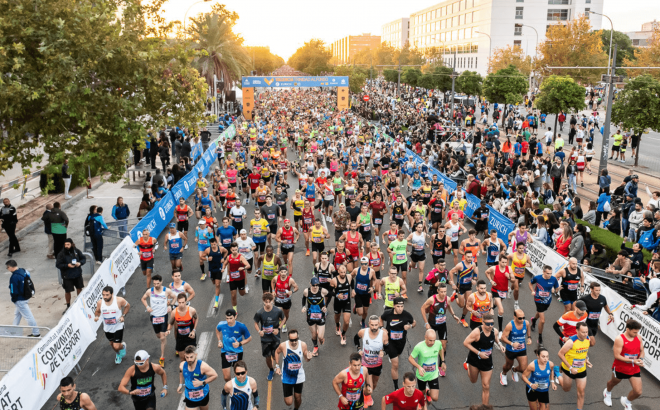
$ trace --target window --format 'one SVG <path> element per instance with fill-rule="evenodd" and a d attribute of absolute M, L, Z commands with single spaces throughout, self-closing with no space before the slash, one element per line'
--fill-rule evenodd
<path fill-rule="evenodd" d="M 523 12 L 524 8 L 522 7 L 516 7 L 515 15 L 515 19 L 523 19 Z"/>
<path fill-rule="evenodd" d="M 459 1 L 457 4 L 458 4 L 458 10 L 456 10 L 460 12 L 462 9 L 462 2 Z"/>
<path fill-rule="evenodd" d="M 452 26 L 458 26 L 460 25 L 459 16 L 454 16 L 452 19 Z"/>
<path fill-rule="evenodd" d="M 440 28 L 441 30 L 445 28 L 445 20 L 442 20 L 438 23 L 440 24 Z"/>
<path fill-rule="evenodd" d="M 514 30 L 514 35 L 517 36 L 521 36 L 522 34 L 522 25 L 516 24 Z"/>
<path fill-rule="evenodd" d="M 472 17 L 473 19 L 473 13 L 467 13 L 466 15 L 466 19 L 465 23 L 468 24 L 472 23 L 473 22 Z"/>
<path fill-rule="evenodd" d="M 588 20 L 590 17 L 590 8 L 585 8 L 585 16 Z"/>
<path fill-rule="evenodd" d="M 571 4 L 571 0 L 548 0 L 548 4 L 553 5 L 569 5 Z"/>
<path fill-rule="evenodd" d="M 521 47 L 521 40 L 514 40 L 514 47 Z"/>
<path fill-rule="evenodd" d="M 548 9 L 547 14 L 547 20 L 550 21 L 564 21 L 569 19 L 569 10 L 567 9 Z"/>
<path fill-rule="evenodd" d="M 461 40 L 464 38 L 464 29 L 459 29 L 458 32 L 458 39 Z"/>

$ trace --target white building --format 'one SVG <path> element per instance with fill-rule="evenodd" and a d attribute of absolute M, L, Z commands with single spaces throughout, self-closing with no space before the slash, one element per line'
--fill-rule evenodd
<path fill-rule="evenodd" d="M 588 11 L 602 13 L 604 0 L 448 0 L 410 14 L 409 40 L 412 46 L 420 48 L 436 47 L 444 49 L 444 60 L 447 65 L 452 66 L 454 52 L 456 52 L 456 71 L 461 72 L 467 70 L 476 71 L 483 75 L 487 74 L 487 70 L 489 54 L 492 50 L 510 45 L 522 47 L 526 54 L 535 55 L 537 41 L 536 32 L 538 32 L 538 43 L 543 42 L 548 26 L 572 20 Z M 603 16 L 590 14 L 593 30 L 601 29 Z"/>
<path fill-rule="evenodd" d="M 652 36 L 654 32 L 660 25 L 660 23 L 655 19 L 654 21 L 643 24 L 641 31 L 628 32 L 626 33 L 631 40 L 633 46 L 638 47 L 647 47 L 650 45 L 648 43 Z"/>
<path fill-rule="evenodd" d="M 409 31 L 409 18 L 401 18 L 386 24 L 382 26 L 381 41 L 386 43 L 395 48 L 403 48 L 408 41 Z"/>

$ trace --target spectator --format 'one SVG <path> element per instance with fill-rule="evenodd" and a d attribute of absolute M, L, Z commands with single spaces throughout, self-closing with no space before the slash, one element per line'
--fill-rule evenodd
<path fill-rule="evenodd" d="M 93 248 L 94 257 L 97 265 L 101 265 L 103 257 L 102 258 L 103 242 L 103 231 L 108 229 L 108 228 L 102 216 L 103 208 L 101 207 L 92 206 L 90 209 L 90 213 L 86 219 L 91 227 L 90 231 L 91 235 L 90 236 Z"/>
<path fill-rule="evenodd" d="M 638 238 L 637 237 L 637 229 L 641 226 L 644 216 L 641 200 L 636 202 L 635 201 L 634 209 L 630 213 L 628 217 L 629 229 L 628 237 L 629 237 L 631 242 L 636 242 Z"/>
<path fill-rule="evenodd" d="M 161 185 L 161 181 L 163 184 L 166 180 L 165 176 L 162 173 L 160 169 L 157 169 L 156 172 L 151 181 L 151 186 L 152 192 L 155 196 L 157 190 Z"/>
<path fill-rule="evenodd" d="M 165 181 L 161 181 L 154 195 L 155 197 L 155 201 L 159 201 L 165 197 L 169 191 L 167 189 L 165 183 Z"/>
<path fill-rule="evenodd" d="M 15 233 L 18 220 L 16 208 L 11 204 L 9 198 L 3 198 L 3 206 L 0 210 L 0 218 L 2 221 L 2 227 L 7 234 L 9 239 L 9 244 L 8 257 L 12 257 L 14 253 L 21 251 L 19 242 Z"/>
<path fill-rule="evenodd" d="M 608 267 L 609 263 L 609 259 L 606 251 L 604 247 L 597 243 L 592 245 L 591 249 L 591 253 L 589 256 L 589 265 L 595 268 L 604 269 Z"/>
<path fill-rule="evenodd" d="M 64 197 L 65 199 L 69 199 L 73 198 L 69 195 L 70 184 L 71 186 L 72 177 L 69 173 L 68 159 L 64 159 L 64 162 L 61 169 L 61 176 L 64 183 Z"/>
<path fill-rule="evenodd" d="M 69 238 L 65 240 L 64 248 L 57 256 L 56 266 L 61 272 L 65 294 L 66 308 L 63 314 L 69 309 L 71 301 L 71 292 L 76 289 L 77 294 L 80 294 L 84 286 L 81 266 L 86 263 L 86 258 L 82 252 L 76 248 L 72 239 Z"/>
<path fill-rule="evenodd" d="M 611 211 L 611 195 L 608 188 L 600 194 L 597 201 L 597 205 L 595 221 L 595 226 L 600 226 L 601 219 L 607 219 L 608 211 Z"/>
<path fill-rule="evenodd" d="M 607 229 L 612 232 L 620 236 L 622 232 L 622 227 L 621 212 L 618 208 L 609 213 L 610 218 L 607 222 Z"/>
<path fill-rule="evenodd" d="M 660 279 L 654 278 L 649 281 L 649 286 L 650 294 L 647 299 L 645 305 L 633 305 L 630 307 L 634 309 L 636 308 L 641 309 L 645 315 L 649 315 L 649 310 L 655 307 L 655 310 L 650 314 L 654 319 L 660 321 L 660 308 L 658 304 L 658 300 L 660 300 Z"/>
<path fill-rule="evenodd" d="M 171 150 L 169 142 L 167 139 L 163 138 L 159 145 L 158 152 L 161 162 L 162 167 L 164 172 L 170 164 L 170 154 Z"/>
<path fill-rule="evenodd" d="M 589 208 L 586 214 L 583 215 L 580 219 L 584 220 L 584 221 L 597 226 L 599 225 L 600 221 L 596 222 L 597 220 L 597 206 L 596 202 L 592 201 L 589 201 Z"/>
<path fill-rule="evenodd" d="M 621 208 L 622 230 L 624 238 L 628 238 L 629 226 L 630 228 L 629 221 L 629 217 L 630 213 L 634 210 L 635 206 L 635 202 L 634 197 L 629 195 L 625 195 L 626 201 Z"/>
<path fill-rule="evenodd" d="M 640 276 L 645 273 L 641 271 L 645 270 L 645 265 L 643 260 L 644 256 L 642 252 L 642 246 L 638 243 L 633 244 L 632 248 L 626 247 L 623 242 L 620 249 L 626 251 L 631 264 L 630 269 L 635 276 Z"/>
<path fill-rule="evenodd" d="M 584 236 L 585 232 L 585 227 L 577 223 L 573 229 L 574 233 L 570 244 L 569 253 L 569 257 L 573 257 L 580 261 L 584 259 L 585 240 Z"/>
<path fill-rule="evenodd" d="M 475 196 L 480 199 L 481 197 L 481 185 L 477 179 L 472 175 L 471 174 L 467 176 L 468 186 L 467 193 L 471 194 Z"/>
<path fill-rule="evenodd" d="M 651 192 L 647 184 L 646 187 L 646 191 L 650 198 L 647 204 L 647 208 L 650 205 L 654 210 L 660 208 L 660 191 L 657 191 Z"/>
<path fill-rule="evenodd" d="M 35 319 L 28 305 L 28 299 L 32 296 L 26 297 L 25 284 L 26 276 L 30 277 L 29 272 L 22 268 L 19 268 L 15 260 L 8 260 L 6 263 L 6 268 L 11 274 L 9 287 L 11 300 L 15 305 L 15 315 L 13 323 L 14 327 L 20 324 L 21 318 L 25 318 L 29 326 L 33 326 L 32 333 L 27 337 L 39 337 L 41 336 Z"/>
<path fill-rule="evenodd" d="M 560 158 L 555 158 L 554 162 L 550 170 L 550 175 L 552 179 L 553 183 L 553 192 L 558 193 L 560 188 L 562 176 L 565 172 L 565 167 L 564 167 Z"/>
<path fill-rule="evenodd" d="M 624 250 L 618 251 L 617 257 L 612 265 L 605 269 L 606 272 L 611 274 L 623 276 L 632 276 L 630 272 L 631 266 L 631 261 L 628 257 L 628 252 Z"/>
<path fill-rule="evenodd" d="M 549 234 L 547 228 L 547 223 L 545 218 L 543 215 L 539 215 L 536 217 L 537 223 L 537 228 L 536 235 L 532 236 L 533 240 L 541 243 L 547 245 L 548 243 Z"/>
<path fill-rule="evenodd" d="M 192 146 L 190 142 L 190 137 L 186 137 L 182 144 L 181 153 L 181 157 L 191 158 Z"/>
<path fill-rule="evenodd" d="M 608 174 L 608 171 L 605 169 L 603 169 L 600 176 L 599 177 L 598 181 L 599 189 L 599 195 L 604 192 L 610 192 L 611 178 Z"/>
<path fill-rule="evenodd" d="M 173 143 L 174 150 L 173 148 L 174 154 L 176 161 L 178 161 L 181 159 L 181 155 L 183 144 L 183 139 L 181 136 L 177 136 L 176 140 Z"/>
<path fill-rule="evenodd" d="M 122 233 L 121 236 L 122 238 L 128 235 L 128 223 L 127 219 L 130 215 L 130 211 L 128 207 L 124 202 L 123 197 L 118 197 L 117 202 L 112 209 L 111 215 L 115 220 L 119 221 L 118 230 Z"/>
<path fill-rule="evenodd" d="M 143 194 L 142 200 L 139 207 L 138 214 L 138 218 L 142 218 L 147 215 L 147 214 L 153 207 L 153 203 L 151 195 L 149 190 L 149 192 Z"/>
<path fill-rule="evenodd" d="M 638 185 L 639 177 L 636 175 L 632 175 L 630 180 L 626 185 L 624 189 L 625 194 L 635 198 L 637 197 Z"/>
<path fill-rule="evenodd" d="M 568 184 L 574 196 L 576 193 L 576 181 L 578 169 L 576 164 L 576 160 L 570 159 L 567 167 L 566 168 L 566 176 L 568 179 Z"/>
<path fill-rule="evenodd" d="M 149 154 L 151 162 L 151 169 L 157 169 L 156 162 L 156 158 L 158 155 L 159 149 L 158 144 L 156 138 L 152 135 L 150 135 L 149 152 Z"/>
<path fill-rule="evenodd" d="M 48 240 L 47 259 L 55 259 L 54 252 L 54 241 L 53 236 L 51 230 L 51 225 L 48 216 L 53 208 L 52 204 L 47 204 L 46 209 L 42 215 L 41 221 L 44 221 L 44 232 L 47 234 Z"/>
<path fill-rule="evenodd" d="M 54 202 L 50 213 L 46 215 L 50 223 L 51 235 L 52 233 L 54 244 L 54 255 L 57 256 L 64 246 L 64 243 L 67 237 L 67 230 L 69 222 L 68 216 L 60 208 L 60 202 Z"/>
<path fill-rule="evenodd" d="M 556 245 L 556 251 L 561 255 L 568 258 L 569 253 L 569 249 L 571 244 L 572 238 L 572 233 L 570 228 L 567 222 L 562 221 L 559 235 L 555 241 Z"/>

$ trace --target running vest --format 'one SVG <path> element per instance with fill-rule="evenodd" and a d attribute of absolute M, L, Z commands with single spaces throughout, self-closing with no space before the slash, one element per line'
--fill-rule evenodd
<path fill-rule="evenodd" d="M 286 350 L 286 354 L 284 357 L 284 361 L 282 371 L 282 384 L 297 384 L 305 382 L 305 373 L 303 367 L 303 354 L 301 344 L 303 343 L 297 343 L 297 347 L 295 349 L 291 346 L 289 341 L 285 341 Z"/>
<path fill-rule="evenodd" d="M 208 384 L 197 387 L 193 386 L 193 380 L 197 380 L 202 381 L 206 380 L 207 376 L 201 373 L 201 360 L 197 360 L 194 371 L 189 370 L 189 366 L 187 362 L 183 365 L 183 371 L 182 371 L 185 387 L 185 398 L 192 402 L 198 402 L 204 400 L 209 393 L 210 388 Z"/>
<path fill-rule="evenodd" d="M 289 227 L 288 229 L 282 227 L 282 231 L 280 236 L 281 242 L 281 247 L 285 249 L 289 249 L 293 247 L 294 245 L 294 234 L 293 227 Z"/>
<path fill-rule="evenodd" d="M 117 297 L 113 295 L 113 298 L 110 305 L 106 305 L 105 300 L 101 299 L 101 317 L 103 321 L 104 332 L 109 333 L 113 333 L 124 328 L 124 323 L 120 321 L 122 315 L 122 311 L 119 307 L 117 301 Z"/>
<path fill-rule="evenodd" d="M 76 396 L 72 402 L 68 403 L 63 394 L 60 398 L 59 404 L 61 410 L 81 410 L 80 399 L 81 401 L 81 392 L 78 392 Z"/>
<path fill-rule="evenodd" d="M 378 251 L 374 257 L 373 252 L 369 252 L 368 256 L 369 258 L 369 266 L 375 270 L 375 271 L 379 271 L 382 264 L 382 255 Z"/>
<path fill-rule="evenodd" d="M 500 251 L 500 245 L 501 247 L 499 240 L 495 242 L 489 239 L 489 244 L 487 248 L 487 264 L 492 264 L 497 263 L 499 257 Z"/>
<path fill-rule="evenodd" d="M 369 269 L 367 269 L 367 274 L 365 275 L 362 274 L 362 269 L 361 267 L 357 269 L 355 280 L 355 290 L 356 294 L 368 294 L 369 292 L 368 290 L 370 286 Z"/>
<path fill-rule="evenodd" d="M 517 252 L 513 254 L 511 268 L 516 278 L 523 278 L 525 275 L 525 266 L 527 262 L 528 258 L 526 253 L 523 258 L 518 258 Z"/>
<path fill-rule="evenodd" d="M 366 329 L 362 338 L 362 348 L 363 352 L 362 361 L 362 365 L 369 368 L 377 367 L 382 365 L 382 358 L 379 353 L 383 350 L 382 332 L 384 331 L 381 327 L 373 340 L 370 336 L 371 332 L 370 329 Z"/>
<path fill-rule="evenodd" d="M 458 279 L 459 285 L 470 285 L 474 272 L 474 266 L 472 263 L 468 268 L 468 266 L 464 261 L 460 261 L 462 267 L 459 271 Z"/>
<path fill-rule="evenodd" d="M 346 367 L 345 371 L 347 374 L 346 381 L 342 383 L 342 387 L 341 394 L 348 400 L 349 404 L 345 407 L 339 400 L 339 408 L 343 410 L 354 409 L 359 409 L 363 408 L 364 397 L 363 392 L 363 388 L 366 381 L 362 372 L 362 368 L 361 366 L 359 376 L 355 378 L 351 375 L 350 369 Z"/>
<path fill-rule="evenodd" d="M 428 322 L 433 326 L 437 326 L 442 325 L 446 323 L 446 316 L 448 309 L 448 301 L 447 297 L 442 301 L 439 300 L 437 295 L 433 295 L 433 302 L 430 307 L 428 314 Z"/>
<path fill-rule="evenodd" d="M 482 316 L 490 311 L 491 303 L 490 294 L 486 293 L 485 295 L 485 299 L 479 299 L 478 294 L 479 293 L 475 293 L 475 300 L 473 304 L 473 311 L 471 314 L 471 319 L 473 322 L 480 323 L 482 322 Z"/>
<path fill-rule="evenodd" d="M 274 253 L 269 262 L 267 259 L 268 255 L 264 255 L 262 266 L 262 271 L 261 275 L 263 280 L 271 281 L 276 274 L 277 270 L 279 266 L 275 264 L 275 257 Z"/>
<path fill-rule="evenodd" d="M 579 267 L 577 267 L 576 273 L 571 273 L 568 266 L 566 268 L 566 276 L 561 281 L 566 283 L 566 290 L 572 292 L 577 292 L 579 288 L 580 280 L 582 276 L 582 273 Z"/>
<path fill-rule="evenodd" d="M 360 234 L 356 231 L 353 236 L 350 231 L 349 231 L 345 234 L 346 236 L 346 247 L 350 252 L 352 257 L 356 259 L 359 255 L 358 245 L 359 245 Z"/>
<path fill-rule="evenodd" d="M 277 276 L 275 290 L 276 302 L 281 303 L 285 303 L 291 300 L 291 297 L 287 294 L 290 290 L 290 276 L 287 276 L 283 281 L 280 275 Z"/>
<path fill-rule="evenodd" d="M 446 236 L 441 237 L 443 238 L 438 238 L 437 234 L 436 233 L 434 241 L 433 239 L 432 256 L 439 259 L 440 259 L 444 258 L 446 253 L 445 251 L 446 247 Z"/>
<path fill-rule="evenodd" d="M 164 286 L 159 294 L 155 291 L 155 287 L 152 287 L 150 294 L 150 306 L 152 310 L 151 314 L 152 318 L 152 323 L 155 324 L 164 323 L 164 318 L 167 314 L 167 290 Z"/>
<path fill-rule="evenodd" d="M 573 341 L 573 346 L 565 355 L 566 360 L 572 368 L 576 368 L 579 373 L 586 370 L 586 361 L 590 344 L 590 339 L 588 335 L 584 340 L 579 340 L 578 335 L 574 335 L 569 338 Z M 570 370 L 562 361 L 561 365 L 564 370 Z"/>
<path fill-rule="evenodd" d="M 181 285 L 179 287 L 175 287 L 173 282 L 170 283 L 170 288 L 174 294 L 174 306 L 178 306 L 177 298 L 180 293 L 185 293 L 187 297 L 188 296 L 189 296 L 185 290 L 185 286 L 186 282 L 182 281 Z"/>
<path fill-rule="evenodd" d="M 177 337 L 188 337 L 193 330 L 194 326 L 194 320 L 190 314 L 188 306 L 184 315 L 181 315 L 178 310 L 179 309 L 174 310 L 174 318 L 177 328 Z"/>
<path fill-rule="evenodd" d="M 459 237 L 460 227 L 460 223 L 457 223 L 455 226 L 451 220 L 450 223 L 449 221 L 450 226 L 447 230 L 446 228 L 446 233 L 450 238 L 451 242 L 455 242 L 458 241 Z"/>
<path fill-rule="evenodd" d="M 522 329 L 517 329 L 516 325 L 514 320 L 511 321 L 512 328 L 508 338 L 512 343 L 518 343 L 524 346 L 520 349 L 514 349 L 512 345 L 506 344 L 506 350 L 512 352 L 522 352 L 526 350 L 526 342 L 527 328 L 526 321 L 523 321 Z"/>
<path fill-rule="evenodd" d="M 479 244 L 472 244 L 468 242 L 464 245 L 464 252 L 466 253 L 470 250 L 472 254 L 475 259 L 476 260 L 479 249 Z M 462 260 L 465 260 L 465 255 L 464 253 Z"/>
<path fill-rule="evenodd" d="M 185 203 L 183 207 L 179 205 L 176 206 L 175 211 L 177 216 L 177 220 L 181 222 L 187 221 L 188 220 L 188 216 L 189 208 Z"/>
<path fill-rule="evenodd" d="M 415 231 L 412 234 L 412 253 L 415 254 L 423 254 L 424 252 L 424 246 L 426 242 L 426 234 L 424 233 L 418 235 Z"/>
<path fill-rule="evenodd" d="M 329 262 L 325 268 L 322 267 L 322 262 L 317 266 L 319 267 L 314 266 L 314 274 L 318 277 L 321 287 L 328 288 L 330 282 L 332 278 L 329 267 L 331 266 Z"/>
<path fill-rule="evenodd" d="M 348 277 L 345 277 L 343 283 L 338 275 L 335 280 L 337 285 L 335 288 L 335 305 L 340 301 L 339 303 L 343 303 L 350 302 L 350 294 L 352 286 L 352 282 L 349 282 Z"/>
<path fill-rule="evenodd" d="M 146 240 L 142 236 L 138 241 L 137 245 L 140 252 L 140 259 L 146 261 L 153 260 L 153 253 L 154 249 L 155 241 L 151 236 Z"/>
<path fill-rule="evenodd" d="M 493 280 L 496 284 L 491 287 L 491 290 L 497 292 L 499 297 L 503 299 L 507 296 L 507 293 L 509 289 L 509 279 L 505 276 L 508 272 L 510 277 L 510 270 L 508 266 L 505 267 L 504 271 L 500 270 L 499 264 L 495 266 L 495 272 Z"/>
<path fill-rule="evenodd" d="M 179 232 L 177 231 L 174 235 L 170 234 L 169 245 L 169 253 L 173 255 L 180 254 L 182 250 L 183 246 L 183 238 L 181 237 Z"/>
<path fill-rule="evenodd" d="M 324 242 L 324 234 L 323 227 L 318 228 L 317 230 L 315 226 L 314 225 L 311 229 L 311 239 L 313 243 L 319 243 L 319 244 Z"/>
<path fill-rule="evenodd" d="M 628 340 L 624 334 L 619 335 L 623 339 L 623 344 L 620 355 L 629 360 L 638 360 L 642 347 L 640 340 L 636 337 L 632 340 Z M 625 362 L 615 359 L 613 363 L 612 368 L 614 371 L 628 375 L 633 375 L 640 372 L 640 367 L 629 362 Z"/>
<path fill-rule="evenodd" d="M 228 257 L 229 279 L 230 282 L 237 281 L 243 281 L 245 278 L 245 270 L 241 271 L 238 269 L 244 266 L 241 260 L 241 256 L 239 253 L 235 258 L 231 253 Z"/>
<path fill-rule="evenodd" d="M 384 289 L 384 293 L 385 297 L 384 306 L 388 308 L 393 308 L 394 299 L 396 298 L 395 294 L 401 292 L 401 288 L 398 276 L 396 280 L 393 284 L 389 281 L 389 277 L 384 278 L 384 279 L 385 284 Z"/>
<path fill-rule="evenodd" d="M 209 272 L 217 272 L 222 270 L 222 256 L 221 247 L 218 246 L 218 250 L 214 252 L 212 247 L 210 248 L 208 256 L 212 258 L 208 262 Z"/>
<path fill-rule="evenodd" d="M 536 391 L 541 392 L 546 392 L 549 390 L 551 375 L 551 371 L 549 363 L 546 363 L 545 369 L 541 369 L 537 360 L 533 360 L 534 367 L 534 371 L 530 375 L 528 379 L 531 383 L 528 387 L 528 391 L 531 391 L 531 384 L 538 384 Z"/>
<path fill-rule="evenodd" d="M 333 264 L 334 264 L 336 270 L 339 270 L 339 266 L 343 265 L 343 263 L 347 260 L 348 256 L 345 249 L 343 252 L 340 252 L 335 249 L 333 260 Z"/>
<path fill-rule="evenodd" d="M 139 402 L 147 400 L 155 400 L 154 381 L 155 372 L 151 363 L 149 363 L 148 371 L 142 372 L 136 364 L 134 374 L 130 379 L 131 385 L 131 391 L 137 390 L 137 394 L 130 396 L 134 402 Z"/>
<path fill-rule="evenodd" d="M 325 315 L 322 309 L 325 305 L 325 299 L 322 294 L 322 288 L 319 288 L 316 293 L 312 293 L 311 288 L 308 289 L 307 304 L 307 320 L 316 321 L 322 321 L 325 319 Z"/>

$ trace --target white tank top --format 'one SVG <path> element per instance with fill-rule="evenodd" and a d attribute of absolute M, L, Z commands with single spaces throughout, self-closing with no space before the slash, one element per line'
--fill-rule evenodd
<path fill-rule="evenodd" d="M 383 346 L 382 335 L 383 329 L 381 328 L 378 332 L 376 337 L 373 339 L 370 338 L 370 330 L 367 328 L 362 338 L 362 344 L 363 354 L 362 363 L 365 367 L 369 367 L 373 368 L 382 365 L 382 358 L 379 353 L 383 350 Z"/>
<path fill-rule="evenodd" d="M 303 353 L 300 341 L 297 348 L 293 349 L 288 341 L 286 341 L 286 354 L 283 365 L 287 367 L 281 371 L 283 371 L 283 383 L 285 382 L 289 384 L 297 384 L 305 382 L 305 374 L 303 366 Z M 297 371 L 297 376 L 295 380 L 292 380 L 291 376 L 295 374 Z M 296 358 L 292 355 L 298 356 Z"/>
<path fill-rule="evenodd" d="M 150 293 L 150 306 L 152 309 L 151 315 L 155 317 L 161 317 L 167 315 L 167 288 L 163 287 L 162 291 L 158 294 L 153 286 Z"/>
<path fill-rule="evenodd" d="M 171 282 L 170 287 L 170 288 L 174 294 L 174 306 L 178 306 L 177 297 L 180 293 L 185 293 L 187 297 L 189 296 L 185 290 L 185 286 L 186 282 L 182 281 L 181 285 L 179 287 L 175 287 L 173 282 Z M 186 304 L 187 306 L 191 303 L 187 302 Z"/>
<path fill-rule="evenodd" d="M 424 233 L 419 234 L 419 236 L 416 232 L 412 232 L 412 248 L 413 252 L 418 253 L 423 253 L 424 251 L 424 246 L 426 242 L 426 234 Z"/>
<path fill-rule="evenodd" d="M 455 225 L 450 221 L 450 228 L 447 229 L 447 234 L 450 238 L 451 242 L 455 242 L 458 241 L 459 237 L 460 227 L 460 222 Z"/>
<path fill-rule="evenodd" d="M 249 381 L 251 377 L 247 377 L 245 386 L 239 386 L 236 382 L 236 378 L 231 378 L 232 386 L 232 391 L 230 397 L 230 402 L 227 407 L 231 409 L 252 410 L 253 408 L 252 396 L 252 392 Z M 236 405 L 233 405 L 232 401 L 236 401 Z"/>
<path fill-rule="evenodd" d="M 103 323 L 104 331 L 108 333 L 113 333 L 124 328 L 124 323 L 119 320 L 122 315 L 122 311 L 117 304 L 117 299 L 114 295 L 110 305 L 106 305 L 105 301 L 102 298 L 101 303 L 101 316 Z"/>

